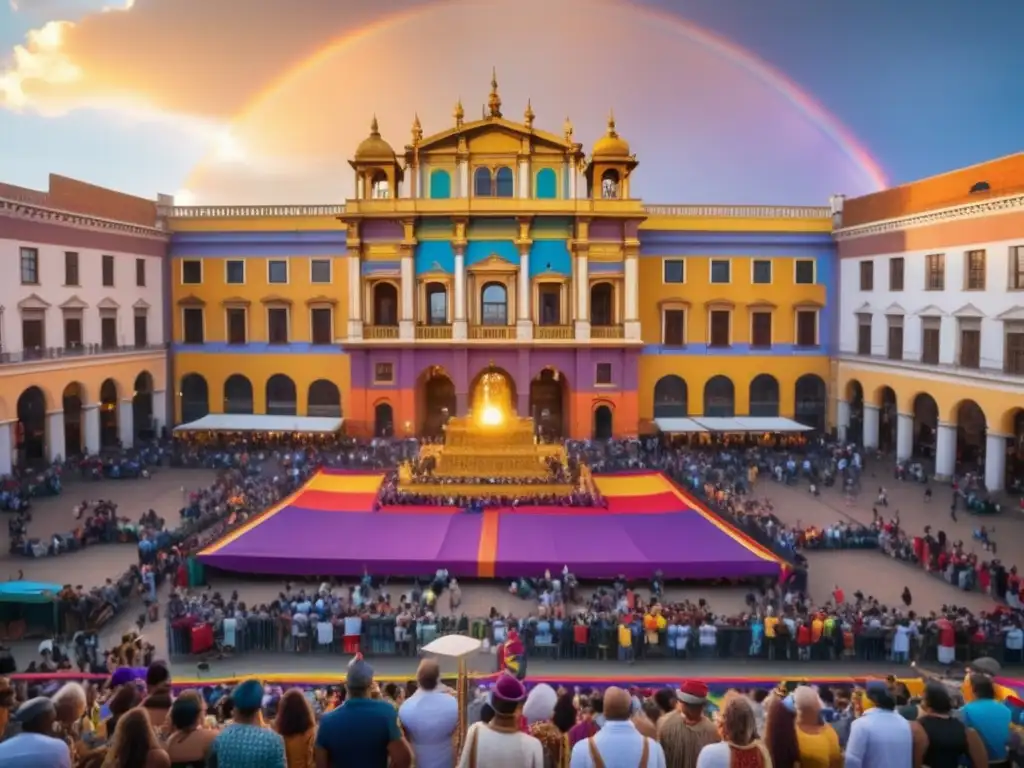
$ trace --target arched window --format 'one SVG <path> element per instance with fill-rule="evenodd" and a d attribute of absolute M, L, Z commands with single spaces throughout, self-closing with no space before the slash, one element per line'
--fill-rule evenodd
<path fill-rule="evenodd" d="M 493 182 L 490 170 L 484 167 L 478 167 L 474 173 L 474 196 L 479 197 L 490 197 L 494 196 Z"/>
<path fill-rule="evenodd" d="M 318 379 L 310 384 L 308 391 L 308 399 L 307 412 L 310 417 L 341 417 L 342 413 L 340 391 L 336 384 L 326 379 Z"/>
<path fill-rule="evenodd" d="M 391 196 L 390 186 L 386 175 L 381 172 L 376 172 L 372 178 L 371 187 L 371 197 L 374 199 L 389 199 Z"/>
<path fill-rule="evenodd" d="M 619 193 L 620 177 L 618 171 L 612 169 L 608 169 L 602 174 L 601 181 L 601 197 L 605 199 L 619 199 Z"/>
<path fill-rule="evenodd" d="M 398 326 L 398 292 L 393 284 L 385 282 L 379 282 L 374 285 L 372 294 L 373 300 L 373 324 L 380 326 Z"/>
<path fill-rule="evenodd" d="M 17 402 L 18 434 L 18 441 L 17 445 L 23 461 L 32 463 L 44 461 L 46 457 L 46 398 L 42 390 L 36 386 L 32 386 L 21 393 Z M 58 450 L 63 447 L 59 445 Z"/>
<path fill-rule="evenodd" d="M 688 388 L 685 380 L 676 375 L 666 375 L 656 382 L 654 393 L 654 418 L 679 418 L 688 416 Z"/>
<path fill-rule="evenodd" d="M 430 174 L 430 184 L 429 197 L 432 199 L 449 199 L 451 196 L 451 177 L 448 171 L 441 169 L 433 169 Z"/>
<path fill-rule="evenodd" d="M 188 423 L 197 420 L 209 414 L 209 395 L 208 384 L 204 377 L 198 374 L 192 373 L 183 377 L 180 388 L 182 423 Z"/>
<path fill-rule="evenodd" d="M 704 416 L 716 418 L 731 418 L 735 416 L 735 395 L 733 382 L 725 376 L 717 375 L 707 381 L 704 391 Z"/>
<path fill-rule="evenodd" d="M 295 382 L 285 374 L 275 374 L 269 378 L 266 384 L 266 415 L 279 415 L 292 416 L 297 415 L 297 394 Z"/>
<path fill-rule="evenodd" d="M 548 168 L 543 168 L 537 172 L 535 182 L 535 197 L 538 199 L 555 199 L 558 197 L 557 192 L 557 174 L 554 169 Z"/>
<path fill-rule="evenodd" d="M 254 399 L 252 382 L 245 376 L 240 374 L 234 374 L 227 379 L 224 384 L 224 410 L 226 414 L 254 414 Z"/>
<path fill-rule="evenodd" d="M 510 198 L 514 197 L 515 191 L 515 181 L 514 174 L 511 168 L 506 167 L 502 167 L 497 170 L 495 177 L 495 195 L 500 198 Z"/>
<path fill-rule="evenodd" d="M 486 325 L 507 325 L 508 321 L 507 304 L 507 290 L 505 286 L 499 283 L 490 283 L 484 286 L 481 296 L 481 324 Z"/>
<path fill-rule="evenodd" d="M 590 293 L 590 304 L 591 324 L 595 326 L 610 326 L 614 324 L 615 317 L 614 304 L 614 288 L 610 283 L 602 282 L 592 286 Z"/>
<path fill-rule="evenodd" d="M 760 374 L 751 381 L 749 389 L 749 414 L 754 417 L 778 417 L 780 408 L 780 390 L 778 381 L 773 376 L 766 374 Z"/>
<path fill-rule="evenodd" d="M 381 403 L 375 406 L 375 435 L 378 437 L 392 437 L 394 434 L 394 415 L 392 406 L 387 403 Z"/>
<path fill-rule="evenodd" d="M 428 325 L 446 325 L 448 322 L 448 313 L 447 290 L 445 285 L 441 283 L 428 283 L 425 288 L 427 303 L 427 314 L 426 321 Z"/>

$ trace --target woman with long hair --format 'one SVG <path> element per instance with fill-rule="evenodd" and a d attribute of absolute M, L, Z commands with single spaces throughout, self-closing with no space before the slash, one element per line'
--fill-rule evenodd
<path fill-rule="evenodd" d="M 797 742 L 795 709 L 786 704 L 787 692 L 784 688 L 772 693 L 766 704 L 765 743 L 772 761 L 773 768 L 796 768 L 799 762 L 799 748 Z"/>
<path fill-rule="evenodd" d="M 699 753 L 696 768 L 774 768 L 767 748 L 758 738 L 756 720 L 752 704 L 748 698 L 736 693 L 731 693 L 726 696 L 719 713 L 718 727 L 722 742 L 706 745 Z"/>
<path fill-rule="evenodd" d="M 206 705 L 202 696 L 194 690 L 187 690 L 175 699 L 171 708 L 169 718 L 173 731 L 166 741 L 166 749 L 171 761 L 172 768 L 205 768 L 207 758 L 213 741 L 218 734 L 217 730 L 204 727 Z"/>
<path fill-rule="evenodd" d="M 105 734 L 108 740 L 112 738 L 115 732 L 117 724 L 121 717 L 140 703 L 142 698 L 139 690 L 132 682 L 121 686 L 112 694 L 107 706 L 111 716 L 104 721 Z"/>
<path fill-rule="evenodd" d="M 274 729 L 284 739 L 287 764 L 287 768 L 314 768 L 315 764 L 314 759 L 316 722 L 314 713 L 310 704 L 301 690 L 294 688 L 284 693 L 278 704 Z"/>
<path fill-rule="evenodd" d="M 171 763 L 167 752 L 159 745 L 146 710 L 138 706 L 122 716 L 117 724 L 112 743 L 103 762 L 103 768 L 171 768 Z"/>

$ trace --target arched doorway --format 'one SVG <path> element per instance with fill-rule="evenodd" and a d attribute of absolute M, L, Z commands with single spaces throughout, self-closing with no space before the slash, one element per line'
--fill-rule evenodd
<path fill-rule="evenodd" d="M 267 415 L 276 415 L 293 416 L 297 415 L 297 390 L 294 381 L 285 374 L 275 374 L 268 379 L 265 389 L 266 393 L 266 409 Z"/>
<path fill-rule="evenodd" d="M 233 374 L 224 382 L 224 413 L 229 414 L 254 414 L 254 390 L 251 380 L 242 374 Z"/>
<path fill-rule="evenodd" d="M 827 388 L 823 378 L 813 374 L 806 374 L 798 379 L 795 385 L 795 420 L 801 424 L 823 433 L 826 429 L 827 417 Z"/>
<path fill-rule="evenodd" d="M 374 285 L 372 292 L 373 324 L 380 326 L 398 326 L 398 289 L 390 282 L 379 282 Z"/>
<path fill-rule="evenodd" d="M 19 464 L 38 464 L 46 461 L 46 398 L 40 387 L 32 386 L 23 391 L 17 402 L 17 448 L 19 455 Z"/>
<path fill-rule="evenodd" d="M 704 404 L 703 415 L 707 417 L 720 418 L 731 418 L 735 416 L 735 394 L 733 382 L 728 377 L 717 375 L 707 381 L 704 390 Z"/>
<path fill-rule="evenodd" d="M 678 418 L 688 416 L 688 388 L 685 380 L 678 376 L 670 374 L 662 377 L 655 383 L 653 414 L 654 418 Z"/>
<path fill-rule="evenodd" d="M 375 405 L 375 437 L 392 437 L 394 434 L 394 420 L 393 407 L 388 403 L 385 402 Z"/>
<path fill-rule="evenodd" d="M 478 374 L 471 389 L 471 412 L 474 418 L 487 422 L 510 417 L 516 414 L 517 393 L 514 378 L 504 370 L 496 367 L 489 367 Z"/>
<path fill-rule="evenodd" d="M 864 397 L 863 388 L 859 381 L 852 380 L 847 384 L 846 399 L 848 406 L 849 423 L 847 430 L 846 441 L 859 446 L 863 444 L 864 408 Z"/>
<path fill-rule="evenodd" d="M 541 436 L 551 439 L 560 439 L 567 434 L 566 424 L 568 413 L 568 408 L 566 402 L 567 382 L 564 376 L 558 369 L 545 368 L 531 381 L 529 399 L 530 413 Z"/>
<path fill-rule="evenodd" d="M 65 444 L 63 448 L 63 454 L 65 458 L 82 455 L 82 450 L 84 433 L 83 416 L 83 406 L 87 400 L 83 385 L 77 382 L 72 382 L 65 387 L 62 398 Z"/>
<path fill-rule="evenodd" d="M 417 389 L 420 394 L 421 434 L 427 437 L 440 437 L 443 433 L 443 428 L 450 417 L 456 415 L 457 402 L 454 383 L 442 366 L 431 366 L 421 376 Z"/>
<path fill-rule="evenodd" d="M 119 395 L 117 383 L 112 379 L 107 378 L 101 385 L 100 392 L 100 449 L 115 448 L 120 444 L 119 429 Z"/>
<path fill-rule="evenodd" d="M 938 422 L 938 405 L 932 396 L 926 393 L 921 393 L 916 396 L 913 404 L 914 426 L 914 432 L 913 455 L 928 458 L 934 458 L 936 447 L 936 437 Z"/>
<path fill-rule="evenodd" d="M 898 411 L 896 393 L 891 387 L 883 387 L 880 393 L 879 402 L 879 450 L 883 452 L 895 451 L 897 444 L 898 418 Z"/>
<path fill-rule="evenodd" d="M 1006 463 L 1006 478 L 1003 486 L 1009 491 L 1020 493 L 1024 485 L 1024 408 L 1016 411 L 1013 421 L 1012 447 Z"/>
<path fill-rule="evenodd" d="M 307 411 L 309 416 L 341 418 L 342 414 L 341 396 L 339 388 L 333 382 L 323 379 L 318 379 L 310 384 L 308 392 L 308 402 Z"/>
<path fill-rule="evenodd" d="M 598 440 L 608 440 L 612 438 L 613 434 L 613 411 L 608 405 L 602 404 L 597 407 L 594 411 L 593 420 L 593 439 Z"/>
<path fill-rule="evenodd" d="M 206 379 L 200 374 L 192 373 L 183 377 L 179 394 L 181 401 L 181 415 L 182 423 L 187 424 L 198 420 L 209 414 L 209 391 Z"/>
<path fill-rule="evenodd" d="M 768 374 L 760 374 L 753 379 L 749 386 L 749 415 L 753 417 L 778 417 L 780 412 L 780 389 L 778 380 Z"/>
<path fill-rule="evenodd" d="M 143 371 L 135 378 L 132 402 L 133 430 L 135 439 L 151 439 L 155 437 L 155 433 L 153 413 L 153 395 L 154 387 L 152 375 L 147 371 Z"/>
<path fill-rule="evenodd" d="M 972 400 L 962 400 L 956 411 L 957 423 L 957 458 L 962 472 L 984 473 L 986 446 L 987 421 L 984 413 L 978 404 Z"/>

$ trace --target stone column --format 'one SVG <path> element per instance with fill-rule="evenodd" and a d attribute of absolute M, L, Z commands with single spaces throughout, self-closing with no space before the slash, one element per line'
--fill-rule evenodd
<path fill-rule="evenodd" d="M 154 421 L 154 429 L 158 439 L 163 428 L 168 422 L 167 401 L 165 389 L 152 392 L 152 413 Z"/>
<path fill-rule="evenodd" d="M 985 480 L 986 489 L 990 492 L 1003 491 L 1005 484 L 1006 460 L 1008 436 L 989 430 L 986 437 Z"/>
<path fill-rule="evenodd" d="M 642 337 L 638 311 L 639 303 L 638 254 L 636 248 L 630 248 L 626 251 L 624 263 L 624 288 L 625 292 L 624 303 L 625 316 L 624 321 L 624 336 L 626 340 L 639 341 Z"/>
<path fill-rule="evenodd" d="M 46 422 L 48 460 L 52 462 L 62 458 L 66 459 L 65 453 L 66 447 L 66 443 L 64 423 L 64 414 L 63 410 L 48 412 Z"/>
<path fill-rule="evenodd" d="M 897 444 L 896 449 L 897 461 L 902 461 L 912 458 L 913 449 L 915 421 L 913 415 L 900 413 L 897 420 Z"/>
<path fill-rule="evenodd" d="M 403 251 L 400 261 L 401 303 L 399 329 L 399 338 L 403 340 L 413 340 L 415 336 L 414 311 L 415 282 L 414 263 L 411 248 Z"/>
<path fill-rule="evenodd" d="M 836 400 L 837 412 L 836 416 L 837 432 L 838 439 L 840 443 L 845 443 L 847 440 L 850 422 L 850 406 L 848 402 L 844 400 Z"/>
<path fill-rule="evenodd" d="M 86 455 L 95 455 L 99 453 L 101 445 L 100 442 L 100 413 L 98 404 L 82 405 L 82 418 L 84 426 L 84 451 Z"/>
<path fill-rule="evenodd" d="M 118 414 L 119 438 L 123 447 L 128 448 L 133 447 L 135 433 L 133 399 L 131 398 L 125 398 L 119 403 Z"/>
<path fill-rule="evenodd" d="M 348 304 L 349 312 L 348 337 L 353 340 L 358 340 L 363 338 L 362 297 L 363 290 L 360 259 L 358 249 L 348 249 Z"/>
<path fill-rule="evenodd" d="M 468 336 L 468 327 L 466 311 L 466 278 L 464 258 L 464 251 L 462 247 L 456 247 L 454 251 L 454 311 L 453 340 L 466 340 Z"/>
<path fill-rule="evenodd" d="M 872 404 L 865 403 L 863 407 L 863 447 L 866 449 L 877 449 L 879 445 L 879 425 L 880 417 L 879 406 Z"/>
<path fill-rule="evenodd" d="M 518 197 L 521 199 L 530 199 L 531 195 L 531 173 L 529 156 L 528 155 L 521 158 L 518 165 L 519 176 L 518 181 Z"/>
<path fill-rule="evenodd" d="M 521 246 L 517 290 L 518 296 L 517 327 L 517 340 L 526 341 L 533 339 L 533 326 L 531 315 L 532 296 L 530 274 L 530 246 Z"/>
<path fill-rule="evenodd" d="M 935 479 L 939 481 L 948 481 L 952 479 L 955 470 L 957 439 L 957 428 L 955 424 L 938 422 L 936 432 L 935 473 Z"/>
<path fill-rule="evenodd" d="M 576 280 L 577 316 L 575 332 L 575 340 L 580 341 L 589 341 L 590 337 L 589 302 L 590 293 L 588 251 L 585 250 L 577 255 L 576 262 Z"/>
<path fill-rule="evenodd" d="M 13 449 L 12 447 L 13 435 L 12 425 L 16 424 L 15 420 L 0 423 L 0 477 L 8 476 L 12 473 L 13 459 Z"/>

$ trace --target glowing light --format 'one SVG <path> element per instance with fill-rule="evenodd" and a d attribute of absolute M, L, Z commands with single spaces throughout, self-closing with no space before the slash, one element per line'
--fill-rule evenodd
<path fill-rule="evenodd" d="M 481 424 L 485 426 L 500 426 L 504 421 L 504 414 L 500 409 L 494 406 L 486 406 L 481 413 Z"/>
<path fill-rule="evenodd" d="M 214 154 L 217 160 L 223 162 L 238 162 L 244 160 L 246 156 L 245 148 L 235 135 L 229 130 L 225 130 L 218 135 L 216 140 Z"/>
<path fill-rule="evenodd" d="M 197 204 L 197 200 L 194 193 L 187 189 L 179 189 L 174 195 L 175 206 L 192 206 Z"/>

